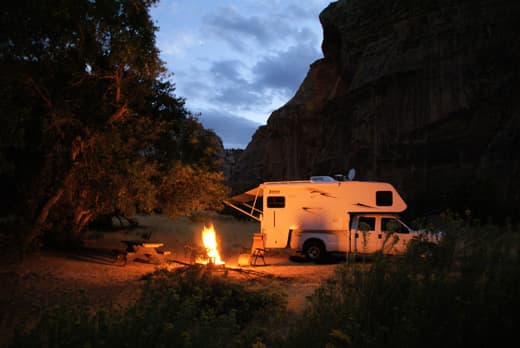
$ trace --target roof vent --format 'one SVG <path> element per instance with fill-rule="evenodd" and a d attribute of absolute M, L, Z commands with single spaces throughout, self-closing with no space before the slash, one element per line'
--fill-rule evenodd
<path fill-rule="evenodd" d="M 334 178 L 333 178 L 329 176 L 311 176 L 310 179 L 313 182 L 335 182 Z"/>

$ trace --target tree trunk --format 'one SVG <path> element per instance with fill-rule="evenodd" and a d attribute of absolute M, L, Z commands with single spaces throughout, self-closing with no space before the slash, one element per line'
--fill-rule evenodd
<path fill-rule="evenodd" d="M 74 238 L 79 239 L 82 231 L 87 222 L 88 222 L 93 214 L 89 210 L 81 209 L 79 206 L 76 210 L 74 219 L 73 236 Z"/>
<path fill-rule="evenodd" d="M 92 218 L 95 215 L 91 212 L 88 212 L 80 219 L 79 224 L 77 227 L 77 233 L 78 239 L 87 224 Z"/>
<path fill-rule="evenodd" d="M 45 203 L 34 221 L 33 225 L 31 229 L 23 239 L 22 246 L 22 252 L 29 250 L 31 245 L 33 244 L 38 237 L 40 237 L 45 228 L 46 221 L 52 208 L 56 205 L 63 195 L 63 194 L 70 184 L 73 174 L 72 167 L 66 177 L 62 181 L 60 185 L 55 192 Z"/>
<path fill-rule="evenodd" d="M 52 209 L 61 199 L 66 190 L 71 187 L 77 161 L 81 161 L 80 155 L 84 153 L 93 146 L 96 140 L 96 133 L 89 131 L 88 127 L 84 127 L 84 131 L 85 137 L 77 136 L 71 144 L 70 153 L 73 163 L 68 172 L 55 191 L 47 200 L 40 210 L 35 219 L 32 227 L 30 231 L 24 235 L 22 246 L 22 252 L 25 252 L 43 232 L 45 230 L 47 220 Z M 120 105 L 111 116 L 108 117 L 105 122 L 107 126 L 111 126 L 116 122 L 120 121 L 127 114 L 128 108 L 126 103 L 121 105 L 121 97 L 122 67 L 118 67 L 115 76 L 116 92 L 115 99 L 116 105 Z M 93 214 L 88 211 L 82 211 L 78 214 L 74 213 L 74 218 L 73 225 L 75 230 L 73 234 L 79 234 L 86 224 L 92 218 Z M 52 119 L 56 119 L 58 117 L 54 110 L 54 105 L 45 92 L 31 79 L 30 84 L 43 100 L 48 108 Z M 80 208 L 81 202 L 78 206 Z"/>

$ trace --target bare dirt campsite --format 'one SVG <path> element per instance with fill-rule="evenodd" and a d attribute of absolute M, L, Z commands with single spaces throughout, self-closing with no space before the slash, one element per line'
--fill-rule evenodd
<path fill-rule="evenodd" d="M 84 248 L 70 252 L 42 251 L 26 256 L 22 263 L 13 263 L 3 266 L 0 272 L 0 302 L 3 309 L 1 316 L 1 340 L 7 339 L 14 331 L 21 321 L 31 320 L 42 306 L 46 306 L 69 295 L 83 293 L 93 309 L 105 306 L 126 306 L 139 297 L 144 276 L 164 267 L 170 270 L 187 266 L 181 263 L 190 263 L 190 249 L 201 245 L 203 225 L 214 224 L 222 257 L 226 264 L 225 268 L 215 271 L 215 276 L 232 277 L 248 280 L 254 278 L 262 280 L 263 287 L 275 283 L 287 294 L 287 311 L 292 312 L 300 312 L 304 307 L 306 299 L 324 280 L 333 276 L 336 265 L 296 262 L 289 259 L 290 254 L 279 251 L 265 254 L 265 266 L 260 259 L 257 266 L 238 266 L 239 253 L 246 247 L 250 247 L 253 235 L 258 229 L 258 223 L 239 220 L 229 217 L 215 215 L 210 218 L 191 219 L 183 218 L 173 220 L 160 216 L 138 216 L 139 227 L 135 228 L 101 232 L 97 231 L 90 231 Z M 116 258 L 115 250 L 123 251 L 125 247 L 121 240 L 136 240 L 144 236 L 149 237 L 149 241 L 165 243 L 163 249 L 170 252 L 168 259 L 174 261 L 158 264 L 146 263 L 139 260 L 122 265 Z"/>

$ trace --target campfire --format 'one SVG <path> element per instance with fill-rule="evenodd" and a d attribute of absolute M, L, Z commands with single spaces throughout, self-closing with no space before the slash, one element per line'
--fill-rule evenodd
<path fill-rule="evenodd" d="M 204 226 L 202 233 L 202 239 L 204 247 L 206 251 L 205 255 L 201 255 L 197 258 L 196 262 L 202 264 L 220 265 L 224 265 L 225 263 L 221 258 L 218 249 L 218 245 L 215 230 L 213 224 L 208 227 Z"/>

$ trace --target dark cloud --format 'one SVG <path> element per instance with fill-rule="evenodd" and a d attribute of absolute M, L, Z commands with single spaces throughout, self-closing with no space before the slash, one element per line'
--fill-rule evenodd
<path fill-rule="evenodd" d="M 256 16 L 245 16 L 235 10 L 231 7 L 221 7 L 215 14 L 205 17 L 206 26 L 205 30 L 208 34 L 225 41 L 233 48 L 240 51 L 244 51 L 247 47 L 246 43 L 253 38 L 260 44 L 264 44 L 268 43 L 270 35 L 265 22 L 260 18 Z"/>
<path fill-rule="evenodd" d="M 236 60 L 214 62 L 210 69 L 212 75 L 210 84 L 205 89 L 212 88 L 209 99 L 215 103 L 222 103 L 228 106 L 233 106 L 245 110 L 250 110 L 257 106 L 270 103 L 271 98 L 276 95 L 289 99 L 295 92 L 307 73 L 311 63 L 317 59 L 320 55 L 316 48 L 309 44 L 299 44 L 277 54 L 263 57 L 251 68 L 252 75 L 251 81 L 246 80 L 239 69 L 246 65 Z M 301 37 L 306 37 L 310 34 L 301 32 Z"/>
<path fill-rule="evenodd" d="M 268 56 L 263 58 L 254 66 L 253 71 L 256 77 L 255 85 L 260 89 L 282 89 L 286 95 L 294 93 L 303 80 L 308 70 L 311 63 L 319 57 L 319 53 L 314 46 L 306 45 L 299 45 L 288 48 L 288 50 L 281 52 L 274 56 Z"/>
<path fill-rule="evenodd" d="M 245 148 L 250 141 L 252 135 L 260 125 L 257 123 L 245 118 L 222 111 L 216 110 L 199 110 L 200 114 L 199 119 L 205 128 L 211 129 L 220 136 L 224 143 L 224 148 Z"/>
<path fill-rule="evenodd" d="M 210 75 L 204 77 L 208 87 L 198 86 L 198 95 L 203 90 L 208 93 L 208 100 L 214 103 L 222 103 L 228 107 L 238 110 L 250 110 L 256 107 L 270 105 L 274 96 L 290 99 L 307 73 L 310 64 L 320 56 L 318 35 L 300 22 L 294 22 L 299 19 L 310 20 L 316 11 L 302 6 L 291 5 L 277 10 L 259 11 L 265 15 L 249 15 L 240 13 L 233 7 L 220 7 L 213 13 L 205 17 L 204 32 L 216 40 L 225 42 L 235 49 L 247 54 L 239 59 L 248 59 L 249 63 L 238 59 L 213 61 L 210 68 Z M 243 73 L 248 73 L 247 79 Z"/>
<path fill-rule="evenodd" d="M 243 65 L 242 61 L 236 60 L 223 60 L 219 61 L 213 62 L 210 68 L 210 72 L 213 74 L 213 78 L 218 81 L 219 80 L 223 81 L 223 83 L 229 83 L 229 82 L 242 84 L 247 83 L 243 78 L 239 70 Z"/>
<path fill-rule="evenodd" d="M 215 103 L 222 103 L 229 106 L 233 105 L 242 109 L 251 104 L 256 104 L 259 102 L 258 93 L 254 93 L 253 86 L 245 79 L 240 71 L 244 67 L 243 63 L 237 60 L 224 60 L 213 62 L 210 68 L 211 76 L 211 83 L 212 93 L 209 99 Z"/>
<path fill-rule="evenodd" d="M 314 18 L 312 9 L 293 5 L 278 10 L 270 8 L 260 12 L 261 16 L 254 15 L 250 16 L 238 12 L 232 6 L 221 7 L 214 13 L 205 17 L 203 31 L 216 39 L 225 41 L 233 48 L 240 52 L 245 52 L 252 47 L 259 44 L 263 49 L 268 51 L 270 47 L 277 45 L 281 42 L 285 42 L 295 40 L 301 40 L 301 31 L 296 28 L 301 27 L 301 21 L 312 20 L 318 21 L 318 17 Z M 316 40 L 315 35 L 311 40 Z M 250 43 L 252 38 L 255 43 Z M 307 29 L 307 33 L 312 32 Z"/>
<path fill-rule="evenodd" d="M 222 103 L 228 106 L 234 106 L 237 108 L 245 110 L 251 110 L 255 105 L 259 105 L 264 104 L 266 100 L 262 93 L 255 91 L 248 86 L 240 85 L 236 85 L 225 88 L 221 88 L 216 91 L 214 95 L 211 99 L 212 102 Z"/>

